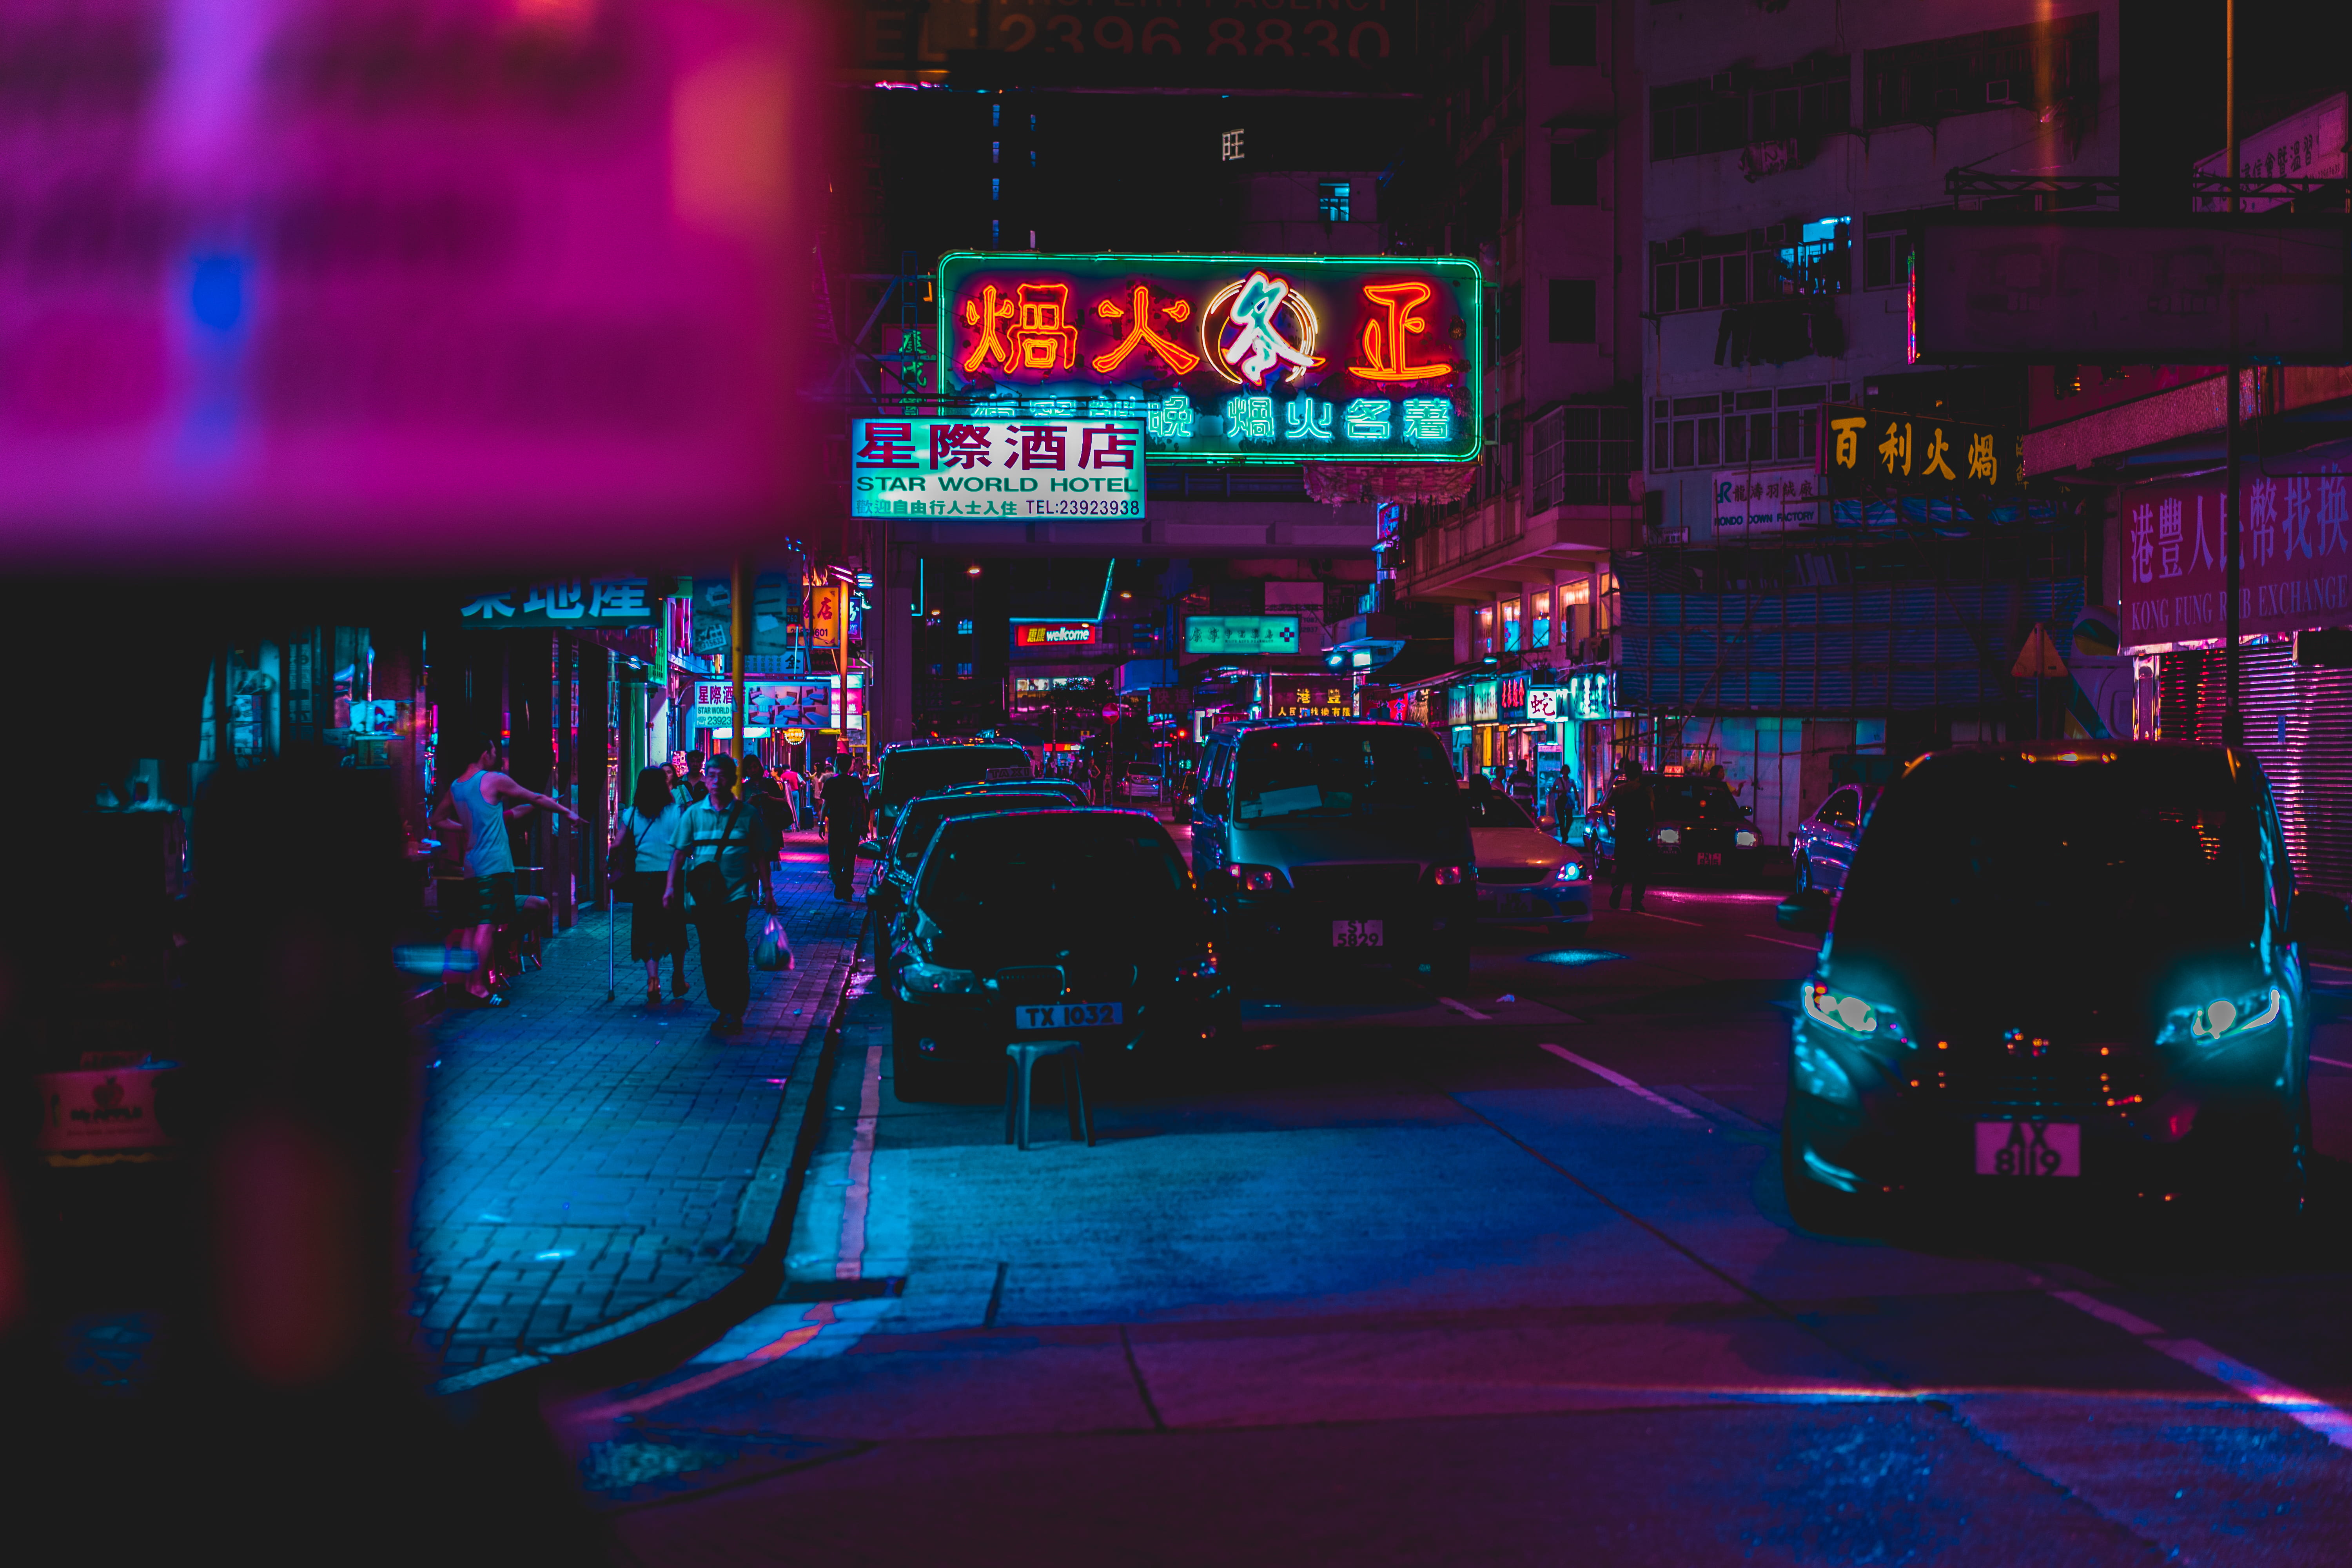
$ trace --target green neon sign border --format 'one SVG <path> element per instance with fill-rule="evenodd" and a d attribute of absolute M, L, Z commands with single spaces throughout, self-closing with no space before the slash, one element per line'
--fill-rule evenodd
<path fill-rule="evenodd" d="M 1115 264 L 1265 262 L 1271 260 L 1307 268 L 1412 266 L 1440 270 L 1458 268 L 1468 271 L 1469 308 L 1465 332 L 1477 374 L 1465 378 L 1470 390 L 1472 445 L 1467 454 L 1433 458 L 1407 453 L 1381 453 L 1319 458 L 1244 454 L 1146 454 L 1147 461 L 1209 466 L 1295 466 L 1303 462 L 1386 463 L 1475 462 L 1484 452 L 1484 380 L 1487 368 L 1483 360 L 1484 279 L 1479 264 L 1473 258 L 1379 256 L 1308 256 L 1277 257 L 1217 253 L 1086 253 L 987 252 L 961 249 L 942 253 L 935 268 L 937 300 L 934 348 L 939 397 L 961 395 L 947 386 L 951 337 L 950 292 L 944 284 L 950 263 L 953 261 Z"/>

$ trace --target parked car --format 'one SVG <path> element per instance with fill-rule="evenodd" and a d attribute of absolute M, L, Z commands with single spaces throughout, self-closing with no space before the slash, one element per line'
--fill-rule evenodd
<path fill-rule="evenodd" d="M 1654 877 L 1738 881 L 1752 879 L 1760 868 L 1760 838 L 1752 818 L 1722 779 L 1704 775 L 1645 774 L 1654 804 L 1650 868 Z M 1586 847 L 1597 874 L 1612 870 L 1616 856 L 1615 813 L 1605 805 L 1605 799 L 1586 818 Z"/>
<path fill-rule="evenodd" d="M 1121 776 L 1118 788 L 1121 796 L 1129 800 L 1159 800 L 1161 792 L 1160 780 L 1157 773 L 1147 771 L 1130 771 Z"/>
<path fill-rule="evenodd" d="M 875 836 L 887 838 L 898 812 L 908 801 L 961 784 L 1027 780 L 1033 772 L 1026 751 L 1010 742 L 918 742 L 891 746 L 883 752 L 876 791 Z"/>
<path fill-rule="evenodd" d="M 2004 1192 L 2031 1194 L 2037 1205 L 2089 1186 L 2158 1199 L 2210 1197 L 2240 1224 L 2300 1213 L 2312 1154 L 2307 1009 L 2299 941 L 2342 905 L 2294 890 L 2290 859 L 2261 764 L 2247 752 L 2179 743 L 2097 742 L 2011 745 L 1930 754 L 1883 789 L 1835 905 L 1820 889 L 1790 896 L 1783 923 L 1831 933 L 1816 970 L 1802 984 L 1792 1033 L 1781 1166 L 1791 1213 L 1806 1226 L 1843 1225 L 1862 1202 L 1955 1194 L 1979 1205 Z"/>
<path fill-rule="evenodd" d="M 1066 793 L 1040 780 L 1037 787 L 979 786 L 916 798 L 902 808 L 888 840 L 870 839 L 859 847 L 860 857 L 881 861 L 866 897 L 878 920 L 886 923 L 901 908 L 926 850 L 941 824 L 951 819 L 1009 811 L 1066 809 L 1075 804 Z"/>
<path fill-rule="evenodd" d="M 1797 891 L 1814 889 L 1833 895 L 1842 888 L 1861 836 L 1863 823 L 1878 792 L 1878 785 L 1846 784 L 1833 790 L 1819 809 L 1795 829 L 1791 843 L 1793 886 Z"/>
<path fill-rule="evenodd" d="M 1228 980 L 1220 973 L 1213 910 L 1201 896 L 1169 834 L 1147 813 L 1092 809 L 1002 813 L 949 819 L 937 832 L 890 926 L 892 1058 L 896 1094 L 908 1101 L 942 1098 L 962 1085 L 992 1087 L 1003 1080 L 1006 1045 L 1017 1039 L 1076 1038 L 1089 1058 L 1153 1047 L 1180 1049 L 1238 1028 L 1238 1010 Z"/>
<path fill-rule="evenodd" d="M 1481 921 L 1573 922 L 1591 920 L 1591 881 L 1580 852 L 1542 831 L 1522 805 L 1497 792 L 1466 796 L 1476 876 L 1477 915 Z"/>
<path fill-rule="evenodd" d="M 1243 984 L 1277 984 L 1313 971 L 1375 965 L 1426 975 L 1439 990 L 1455 990 L 1467 981 L 1470 931 L 1476 917 L 1474 854 L 1462 792 L 1437 738 L 1422 726 L 1378 721 L 1338 720 L 1236 727 L 1215 733 L 1203 758 L 1191 837 L 1196 875 L 1230 920 L 1235 953 L 1249 965 Z"/>

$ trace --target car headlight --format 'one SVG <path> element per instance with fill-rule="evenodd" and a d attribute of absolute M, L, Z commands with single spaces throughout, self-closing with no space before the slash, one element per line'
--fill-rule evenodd
<path fill-rule="evenodd" d="M 982 990 L 982 981 L 975 972 L 936 964 L 918 959 L 905 959 L 895 966 L 901 994 L 908 999 L 926 996 L 975 994 Z"/>
<path fill-rule="evenodd" d="M 1909 1042 L 1899 1020 L 1891 1009 L 1857 995 L 1842 993 L 1819 981 L 1807 982 L 1802 991 L 1802 1006 L 1807 1018 L 1838 1035 L 1860 1040 L 1884 1040 L 1908 1046 Z"/>
<path fill-rule="evenodd" d="M 1734 845 L 1740 847 L 1752 847 L 1759 842 L 1757 834 L 1748 830 L 1737 830 L 1734 835 Z"/>
<path fill-rule="evenodd" d="M 1573 882 L 1580 880 L 1583 875 L 1583 868 L 1580 862 L 1569 861 L 1561 864 L 1555 872 L 1555 879 L 1560 882 Z"/>
<path fill-rule="evenodd" d="M 1286 879 L 1279 868 L 1261 865 L 1239 864 L 1230 868 L 1233 880 L 1240 890 L 1249 893 L 1265 893 L 1276 891 L 1287 886 Z"/>
<path fill-rule="evenodd" d="M 2206 1047 L 2267 1030 L 2284 1019 L 2285 997 L 2281 988 L 2271 984 L 2235 997 L 2214 998 L 2200 1005 L 2175 1008 L 2168 1015 L 2158 1043 L 2167 1045 L 2189 1044 Z"/>
<path fill-rule="evenodd" d="M 1844 1068 L 1826 1050 L 1801 1040 L 1793 1046 L 1791 1062 L 1796 1086 L 1803 1094 L 1844 1104 L 1859 1104 L 1859 1098 L 1855 1086 Z"/>
<path fill-rule="evenodd" d="M 1655 830 L 1654 836 L 1655 842 L 1662 844 L 1678 844 L 1681 837 L 1679 830 L 1674 827 L 1663 827 Z"/>
<path fill-rule="evenodd" d="M 1461 865 L 1440 865 L 1432 868 L 1430 874 L 1432 882 L 1437 887 L 1453 887 L 1462 885 L 1475 877 L 1474 868 Z"/>

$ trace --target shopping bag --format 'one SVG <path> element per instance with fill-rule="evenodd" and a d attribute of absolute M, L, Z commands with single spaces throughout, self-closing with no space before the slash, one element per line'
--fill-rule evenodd
<path fill-rule="evenodd" d="M 794 966 L 794 957 L 783 922 L 778 916 L 771 912 L 761 910 L 754 913 L 751 949 L 755 967 L 765 972 L 789 971 Z"/>

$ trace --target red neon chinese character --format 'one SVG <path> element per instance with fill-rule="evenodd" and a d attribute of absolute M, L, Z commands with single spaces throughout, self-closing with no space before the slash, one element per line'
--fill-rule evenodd
<path fill-rule="evenodd" d="M 984 285 L 981 300 L 965 300 L 962 314 L 967 325 L 981 328 L 979 338 L 961 363 L 966 373 L 975 372 L 992 357 L 1005 368 L 1046 371 L 1070 368 L 1075 361 L 1077 328 L 1067 321 L 1067 283 L 1024 283 L 1015 286 L 1013 300 L 1001 299 L 996 284 Z M 1009 332 L 998 331 L 1000 322 L 1012 321 Z"/>
<path fill-rule="evenodd" d="M 1383 310 L 1383 315 L 1368 321 L 1360 339 L 1366 363 L 1349 367 L 1351 374 L 1373 382 L 1408 382 L 1449 374 L 1454 367 L 1448 364 L 1409 365 L 1407 353 L 1409 337 L 1428 331 L 1428 319 L 1411 313 L 1432 299 L 1433 288 L 1423 281 L 1367 285 L 1361 289 L 1366 299 Z"/>
<path fill-rule="evenodd" d="M 1116 348 L 1089 361 L 1098 374 L 1110 374 L 1140 347 L 1151 350 L 1177 374 L 1187 374 L 1199 364 L 1199 358 L 1151 327 L 1152 306 L 1147 284 L 1133 286 L 1130 307 L 1122 307 L 1108 298 L 1097 302 L 1097 315 L 1107 321 L 1126 318 L 1130 325 Z M 1180 297 L 1158 307 L 1171 322 L 1181 323 L 1190 318 L 1190 303 Z"/>
<path fill-rule="evenodd" d="M 933 470 L 959 468 L 971 468 L 991 465 L 989 428 L 985 425 L 967 424 L 935 424 L 930 428 L 930 460 Z"/>
<path fill-rule="evenodd" d="M 858 466 L 891 468 L 915 468 L 919 466 L 915 455 L 912 422 L 876 422 L 866 424 L 865 444 L 852 459 Z"/>
<path fill-rule="evenodd" d="M 1114 426 L 1082 427 L 1082 447 L 1077 468 L 1105 469 L 1115 468 L 1130 470 L 1135 467 L 1135 435 L 1132 431 Z"/>

